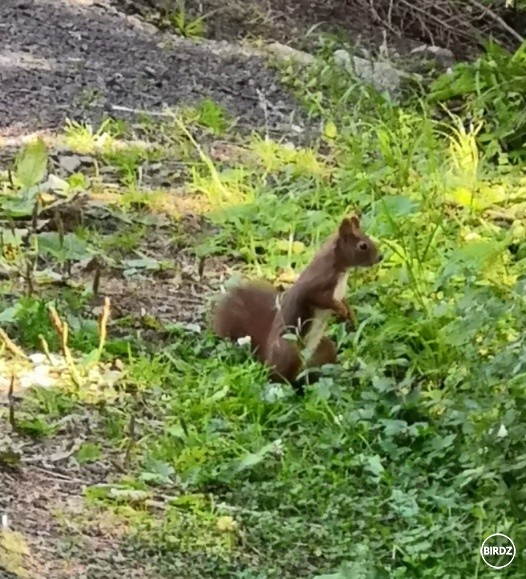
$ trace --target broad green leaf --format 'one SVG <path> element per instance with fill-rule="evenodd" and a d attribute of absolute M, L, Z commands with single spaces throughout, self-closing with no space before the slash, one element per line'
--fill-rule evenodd
<path fill-rule="evenodd" d="M 166 428 L 166 434 L 173 437 L 178 439 L 183 440 L 187 438 L 187 436 L 184 430 L 181 425 L 174 425 Z"/>
<path fill-rule="evenodd" d="M 98 349 L 93 350 L 82 357 L 82 364 L 85 366 L 90 366 L 94 364 L 100 360 L 100 353 Z"/>
<path fill-rule="evenodd" d="M 290 252 L 295 255 L 299 255 L 305 251 L 306 247 L 304 243 L 300 241 L 293 241 L 292 243 L 288 240 L 282 239 L 276 240 L 276 249 L 282 252 L 286 253 Z"/>
<path fill-rule="evenodd" d="M 162 484 L 169 484 L 173 482 L 171 478 L 175 473 L 174 468 L 169 463 L 154 459 L 148 459 L 145 465 L 145 469 L 140 476 L 141 480 L 148 482 L 154 482 Z"/>
<path fill-rule="evenodd" d="M 303 254 L 306 248 L 305 244 L 300 241 L 294 241 L 292 245 L 292 253 L 295 255 Z"/>
<path fill-rule="evenodd" d="M 407 215 L 414 213 L 418 208 L 418 203 L 410 198 L 402 196 L 390 196 L 382 199 L 380 205 L 381 208 L 384 213 L 392 217 Z"/>
<path fill-rule="evenodd" d="M 23 308 L 19 304 L 15 304 L 15 305 L 4 310 L 0 312 L 0 323 L 4 324 L 5 323 L 11 323 L 15 321 L 17 315 Z"/>
<path fill-rule="evenodd" d="M 276 246 L 276 249 L 283 252 L 288 252 L 290 245 L 289 240 L 283 239 L 279 239 L 275 242 Z"/>
<path fill-rule="evenodd" d="M 44 179 L 46 173 L 47 159 L 47 151 L 43 140 L 40 138 L 27 144 L 20 152 L 16 159 L 15 178 L 25 189 L 36 185 Z"/>
<path fill-rule="evenodd" d="M 381 460 L 380 456 L 376 454 L 372 456 L 367 457 L 365 469 L 372 473 L 373 475 L 378 476 L 385 470 L 382 464 L 381 465 Z"/>
<path fill-rule="evenodd" d="M 372 384 L 374 388 L 380 392 L 386 392 L 391 390 L 395 387 L 393 380 L 387 377 L 383 376 L 375 376 L 372 380 Z"/>
<path fill-rule="evenodd" d="M 436 451 L 441 450 L 447 448 L 452 445 L 454 441 L 457 436 L 456 434 L 452 434 L 441 437 L 439 436 L 434 437 L 431 442 L 431 448 Z"/>
<path fill-rule="evenodd" d="M 30 230 L 26 229 L 3 229 L 0 235 L 0 242 L 4 245 L 9 245 L 17 247 L 21 245 L 28 234 Z"/>
<path fill-rule="evenodd" d="M 480 239 L 471 241 L 455 250 L 451 255 L 449 260 L 444 269 L 443 276 L 446 277 L 463 273 L 467 270 L 481 271 L 487 264 L 492 264 L 496 260 L 503 249 L 503 245 L 495 240 L 484 240 Z"/>
<path fill-rule="evenodd" d="M 206 400 L 207 403 L 211 403 L 216 402 L 224 398 L 229 393 L 230 389 L 231 388 L 227 385 L 222 388 L 216 392 Z"/>
<path fill-rule="evenodd" d="M 262 447 L 258 452 L 254 453 L 249 453 L 240 461 L 235 469 L 238 472 L 245 470 L 254 466 L 260 463 L 269 454 L 275 451 L 279 445 L 281 441 L 276 441 Z"/>
<path fill-rule="evenodd" d="M 352 563 L 345 563 L 337 572 L 328 574 L 316 575 L 311 579 L 387 579 L 388 575 L 385 570 L 373 568 L 372 563 L 367 563 L 360 561 L 356 561 Z"/>
<path fill-rule="evenodd" d="M 407 422 L 402 420 L 388 419 L 384 419 L 380 421 L 384 425 L 384 429 L 385 436 L 391 437 L 402 432 L 404 432 L 407 428 Z"/>
<path fill-rule="evenodd" d="M 36 191 L 25 190 L 23 194 L 19 196 L 5 197 L 0 200 L 0 204 L 3 212 L 9 217 L 13 218 L 30 216 L 33 213 L 36 201 Z"/>
<path fill-rule="evenodd" d="M 91 257 L 87 242 L 74 234 L 69 233 L 64 236 L 61 244 L 60 235 L 56 232 L 46 232 L 38 235 L 38 244 L 40 253 L 50 255 L 61 261 L 71 260 L 78 261 Z"/>

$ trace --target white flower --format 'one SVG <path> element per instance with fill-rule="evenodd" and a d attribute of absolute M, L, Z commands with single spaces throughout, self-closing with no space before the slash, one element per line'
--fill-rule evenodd
<path fill-rule="evenodd" d="M 499 438 L 503 438 L 507 436 L 508 432 L 506 428 L 503 424 L 501 424 L 496 436 Z"/>

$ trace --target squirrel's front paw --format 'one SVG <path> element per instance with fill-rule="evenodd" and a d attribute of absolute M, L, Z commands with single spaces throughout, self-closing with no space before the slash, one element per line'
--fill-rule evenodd
<path fill-rule="evenodd" d="M 354 311 L 350 307 L 346 306 L 347 314 L 346 312 L 345 320 L 345 324 L 348 331 L 355 331 L 357 326 L 356 323 L 356 319 Z"/>
<path fill-rule="evenodd" d="M 344 302 L 335 302 L 333 309 L 338 317 L 341 321 L 347 321 L 349 318 L 349 310 L 347 306 Z"/>
<path fill-rule="evenodd" d="M 348 329 L 353 330 L 355 329 L 355 316 L 353 310 L 349 307 L 343 302 L 337 302 L 336 312 L 341 321 L 345 322 Z"/>

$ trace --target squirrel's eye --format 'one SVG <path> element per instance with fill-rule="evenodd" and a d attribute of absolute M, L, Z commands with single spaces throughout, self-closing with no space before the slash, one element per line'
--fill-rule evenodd
<path fill-rule="evenodd" d="M 368 246 L 366 242 L 362 241 L 363 242 L 359 242 L 358 247 L 361 251 L 364 251 L 368 249 Z"/>

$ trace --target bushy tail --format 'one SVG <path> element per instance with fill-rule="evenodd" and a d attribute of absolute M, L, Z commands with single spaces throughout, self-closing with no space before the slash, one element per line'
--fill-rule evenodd
<path fill-rule="evenodd" d="M 303 385 L 294 381 L 303 368 L 298 346 L 282 337 L 285 332 L 285 325 L 281 311 L 277 307 L 278 292 L 270 285 L 254 282 L 247 282 L 228 291 L 218 302 L 212 312 L 212 329 L 219 337 L 234 340 L 250 336 L 252 352 L 260 362 L 267 364 L 270 368 L 270 376 L 277 381 L 287 381 L 293 383 L 297 389 Z M 336 347 L 332 341 L 324 336 L 306 367 L 315 368 L 327 363 L 331 364 L 336 362 Z"/>
<path fill-rule="evenodd" d="M 260 351 L 264 348 L 271 330 L 273 322 L 277 312 L 276 301 L 278 294 L 272 286 L 255 282 L 247 282 L 228 291 L 218 302 L 212 313 L 212 329 L 220 337 L 235 340 L 248 336 L 250 337 L 253 351 Z"/>

